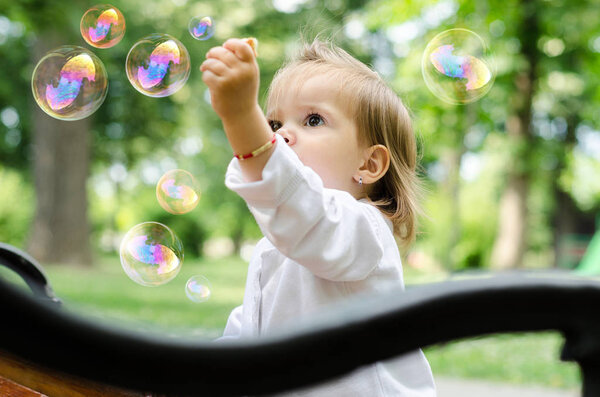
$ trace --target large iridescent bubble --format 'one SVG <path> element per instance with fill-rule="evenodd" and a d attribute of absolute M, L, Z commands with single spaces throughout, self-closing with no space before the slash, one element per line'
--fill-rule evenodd
<path fill-rule="evenodd" d="M 157 199 L 162 208 L 171 213 L 177 215 L 183 214 L 192 211 L 198 204 L 200 197 L 200 191 L 198 183 L 191 173 L 180 169 L 175 169 L 167 172 L 162 176 L 157 184 L 156 191 Z"/>
<path fill-rule="evenodd" d="M 125 18 L 119 9 L 109 4 L 102 4 L 94 6 L 84 13 L 80 23 L 80 31 L 85 41 L 90 45 L 97 48 L 108 48 L 113 46 L 120 42 L 124 35 L 126 28 Z"/>
<path fill-rule="evenodd" d="M 152 34 L 141 39 L 130 49 L 126 62 L 126 71 L 128 79 L 135 89 L 145 95 L 152 97 L 163 97 L 171 95 L 180 89 L 188 80 L 190 73 L 190 59 L 188 51 L 180 41 L 168 34 Z"/>
<path fill-rule="evenodd" d="M 32 88 L 34 99 L 41 109 L 49 115 L 60 120 L 76 120 L 84 118 L 95 112 L 103 103 L 107 95 L 108 81 L 105 66 L 97 56 L 87 49 L 76 46 L 62 46 L 47 53 L 37 64 L 32 74 Z"/>
<path fill-rule="evenodd" d="M 125 234 L 120 247 L 120 256 L 121 264 L 126 274 L 137 283 L 144 286 L 156 286 L 167 283 L 179 273 L 184 257 L 183 246 L 180 240 L 171 229 L 161 223 L 153 222 L 144 222 L 133 227 Z"/>
<path fill-rule="evenodd" d="M 434 95 L 444 101 L 453 104 L 465 104 L 478 100 L 488 93 L 492 87 L 495 79 L 495 71 L 491 52 L 482 38 L 472 31 L 465 29 L 450 29 L 437 35 L 428 43 L 422 58 L 422 72 L 426 85 Z"/>

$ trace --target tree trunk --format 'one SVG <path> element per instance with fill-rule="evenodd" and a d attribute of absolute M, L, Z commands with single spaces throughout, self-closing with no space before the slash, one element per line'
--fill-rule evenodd
<path fill-rule="evenodd" d="M 523 176 L 511 175 L 508 184 L 505 188 L 500 202 L 499 217 L 499 227 L 496 239 L 493 246 L 491 263 L 493 268 L 498 269 L 506 269 L 520 267 L 526 248 L 526 238 L 527 228 L 526 219 L 528 211 L 526 202 L 528 193 L 529 180 Z"/>
<path fill-rule="evenodd" d="M 568 193 L 564 192 L 559 185 L 559 177 L 566 164 L 566 154 L 571 153 L 576 141 L 576 129 L 579 122 L 579 118 L 576 116 L 567 118 L 567 133 L 564 145 L 564 149 L 560 154 L 554 174 L 552 189 L 555 208 L 552 223 L 554 231 L 554 267 L 558 267 L 563 258 L 568 255 L 563 246 L 563 239 L 567 236 L 576 232 L 576 227 L 577 209 L 575 203 Z"/>
<path fill-rule="evenodd" d="M 448 214 L 449 225 L 444 242 L 440 242 L 443 246 L 442 253 L 440 258 L 446 269 L 451 272 L 457 270 L 460 264 L 456 249 L 460 242 L 462 236 L 461 207 L 460 196 L 462 184 L 460 172 L 463 155 L 466 153 L 467 149 L 464 142 L 465 135 L 469 127 L 474 125 L 477 116 L 476 107 L 471 104 L 459 107 L 455 110 L 456 119 L 453 125 L 448 127 L 449 143 L 446 148 L 440 155 L 440 161 L 448 174 L 441 186 L 448 199 L 449 216 Z"/>
<path fill-rule="evenodd" d="M 91 265 L 92 259 L 89 241 L 90 230 L 87 217 L 87 200 L 86 183 L 89 169 L 90 143 L 89 131 L 90 127 L 90 118 L 74 121 L 61 121 L 48 116 L 32 101 L 33 115 L 32 137 L 33 147 L 32 160 L 37 201 L 35 216 L 28 244 L 28 252 L 39 261 L 45 263 L 71 263 L 83 265 Z M 47 51 L 63 43 L 57 33 L 40 34 L 33 52 L 33 60 L 36 64 Z"/>
<path fill-rule="evenodd" d="M 446 193 L 448 195 L 450 211 L 449 216 L 450 221 L 449 228 L 447 235 L 447 249 L 445 250 L 443 259 L 445 267 L 448 271 L 454 271 L 457 269 L 456 252 L 456 248 L 459 242 L 462 233 L 460 211 L 460 174 L 461 158 L 464 153 L 463 148 L 455 147 L 444 151 L 440 157 L 442 163 L 447 171 L 447 178 L 443 186 Z"/>
<path fill-rule="evenodd" d="M 536 13 L 537 2 L 524 0 L 521 3 L 523 15 L 519 38 L 521 43 L 521 54 L 528 63 L 528 69 L 517 74 L 515 81 L 516 91 L 512 98 L 512 116 L 508 119 L 506 124 L 507 134 L 512 147 L 518 149 L 510 155 L 513 159 L 509 163 L 506 187 L 502 194 L 500 202 L 498 229 L 491 256 L 491 267 L 497 269 L 505 269 L 521 267 L 527 244 L 527 219 L 528 215 L 527 200 L 531 176 L 530 155 L 533 144 L 533 135 L 531 121 L 532 104 L 538 59 L 538 51 L 536 47 L 540 33 Z"/>

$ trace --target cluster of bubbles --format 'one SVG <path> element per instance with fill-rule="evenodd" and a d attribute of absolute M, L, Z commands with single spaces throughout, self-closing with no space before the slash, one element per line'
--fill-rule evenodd
<path fill-rule="evenodd" d="M 162 285 L 172 280 L 180 271 L 184 257 L 183 245 L 174 232 L 166 225 L 155 222 L 144 222 L 133 227 L 127 232 L 122 240 L 120 248 L 120 258 L 122 267 L 131 280 L 143 286 L 155 286 Z M 156 187 L 156 196 L 161 207 L 172 214 L 179 215 L 192 211 L 198 204 L 200 197 L 199 185 L 193 175 L 187 171 L 179 169 L 167 171 L 161 178 Z M 208 300 L 211 295 L 211 283 L 203 276 L 197 275 L 190 278 L 186 283 L 185 290 L 187 296 L 191 301 L 199 303 Z"/>
<path fill-rule="evenodd" d="M 32 88 L 34 99 L 42 110 L 52 117 L 62 120 L 78 120 L 89 116 L 102 105 L 107 95 L 108 83 L 106 68 L 100 59 L 90 51 L 78 46 L 62 46 L 47 53 L 37 64 L 32 75 Z M 422 73 L 426 85 L 433 94 L 444 102 L 455 104 L 465 104 L 481 99 L 492 88 L 495 78 L 492 55 L 484 40 L 478 34 L 466 29 L 450 29 L 435 36 L 427 45 L 422 57 Z M 126 60 L 126 73 L 129 81 L 137 91 L 150 97 L 165 97 L 173 94 L 184 86 L 190 75 L 190 56 L 184 45 L 177 39 L 167 34 L 155 33 L 142 38 L 131 47 Z M 119 9 L 109 4 L 102 4 L 93 7 L 86 11 L 81 19 L 80 30 L 85 41 L 91 46 L 102 49 L 113 47 L 121 41 L 126 31 L 125 18 Z M 207 40 L 213 36 L 215 27 L 214 22 L 210 16 L 196 16 L 191 19 L 188 26 L 189 34 L 196 40 Z"/>
<path fill-rule="evenodd" d="M 35 101 L 44 112 L 57 119 L 68 121 L 77 120 L 87 117 L 96 111 L 104 102 L 108 89 L 108 81 L 106 69 L 101 60 L 89 50 L 78 46 L 62 46 L 48 52 L 37 64 L 32 75 L 32 90 Z M 180 41 L 170 35 L 155 33 L 142 38 L 134 44 L 127 55 L 126 64 L 126 74 L 133 87 L 142 94 L 152 97 L 165 97 L 173 94 L 187 83 L 191 70 L 189 53 Z M 92 7 L 85 12 L 80 22 L 80 32 L 86 43 L 95 48 L 104 49 L 112 47 L 119 43 L 124 36 L 126 29 L 125 18 L 119 9 L 109 4 L 100 4 Z M 191 18 L 189 25 L 189 31 L 193 38 L 199 40 L 207 40 L 214 35 L 214 22 L 209 16 Z"/>
<path fill-rule="evenodd" d="M 36 65 L 32 78 L 32 89 L 35 100 L 42 110 L 52 117 L 62 120 L 76 120 L 89 116 L 98 109 L 106 98 L 108 83 L 106 68 L 98 57 L 88 49 L 76 46 L 62 46 L 47 53 Z M 483 39 L 473 32 L 465 29 L 451 29 L 437 35 L 428 43 L 422 58 L 422 71 L 425 83 L 435 96 L 448 103 L 465 104 L 482 98 L 492 87 L 495 76 L 491 54 Z M 188 80 L 190 73 L 190 56 L 184 45 L 178 39 L 166 34 L 151 34 L 137 41 L 127 54 L 126 69 L 128 80 L 137 91 L 151 97 L 166 97 L 178 91 Z M 125 235 L 120 246 L 120 260 L 125 273 L 135 282 L 144 286 L 158 286 L 173 280 L 180 271 L 184 257 L 183 245 L 174 232 L 163 223 L 145 222 L 132 227 Z M 82 17 L 80 27 L 83 38 L 91 46 L 102 49 L 112 47 L 121 41 L 126 30 L 125 17 L 116 7 L 106 4 L 92 7 Z M 177 169 L 169 171 L 162 176 L 156 186 L 156 194 L 159 205 L 171 214 L 180 215 L 192 211 L 197 205 L 200 198 L 200 190 L 196 179 L 188 171 Z M 211 284 L 204 276 L 195 275 L 186 282 L 186 295 L 193 302 L 204 302 L 211 296 Z M 207 40 L 214 35 L 214 22 L 209 16 L 191 18 L 188 27 L 190 35 L 196 40 Z"/>
<path fill-rule="evenodd" d="M 455 104 L 464 104 L 476 101 L 486 95 L 492 87 L 495 77 L 492 55 L 484 40 L 478 34 L 466 29 L 450 29 L 435 36 L 426 46 L 422 59 L 422 72 L 426 85 L 435 96 L 448 103 Z"/>
<path fill-rule="evenodd" d="M 47 53 L 37 64 L 32 75 L 32 89 L 35 100 L 42 110 L 52 117 L 62 120 L 77 120 L 89 116 L 101 106 L 107 96 L 108 82 L 106 68 L 100 59 L 88 49 L 77 46 L 62 46 Z M 181 269 L 184 257 L 183 245 L 175 233 L 166 225 L 156 222 L 144 222 L 133 227 L 125 234 L 120 246 L 120 261 L 123 269 L 130 279 L 143 286 L 156 286 L 164 284 L 175 278 Z M 168 34 L 151 34 L 137 41 L 128 52 L 126 63 L 126 73 L 129 81 L 137 91 L 150 97 L 163 97 L 171 95 L 177 91 L 187 82 L 191 70 L 189 53 L 180 41 Z M 121 41 L 126 31 L 126 21 L 120 10 L 109 4 L 101 4 L 88 9 L 81 18 L 80 29 L 83 39 L 92 47 L 103 49 L 113 47 Z M 197 205 L 200 198 L 200 190 L 196 180 L 188 171 L 177 169 L 165 173 L 160 179 L 156 188 L 157 200 L 162 208 L 172 214 L 179 215 L 192 211 Z M 190 278 L 186 284 L 186 294 L 192 302 L 205 302 L 211 295 L 210 282 L 203 276 L 198 275 Z M 195 40 L 208 40 L 214 33 L 214 23 L 210 17 L 193 17 L 189 24 L 189 32 Z"/>

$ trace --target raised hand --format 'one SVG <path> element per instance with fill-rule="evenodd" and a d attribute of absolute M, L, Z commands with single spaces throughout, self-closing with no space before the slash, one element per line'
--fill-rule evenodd
<path fill-rule="evenodd" d="M 212 107 L 222 120 L 224 129 L 230 144 L 236 157 L 245 159 L 240 165 L 244 178 L 248 181 L 261 180 L 262 171 L 273 150 L 273 145 L 266 148 L 269 142 L 273 142 L 273 133 L 258 103 L 259 75 L 259 69 L 256 60 L 256 39 L 229 39 L 222 46 L 212 48 L 206 55 L 206 59 L 199 69 L 203 72 L 203 80 L 210 90 Z M 258 149 L 261 155 L 253 155 L 246 159 L 247 154 L 257 153 Z"/>
<path fill-rule="evenodd" d="M 203 73 L 203 80 L 210 90 L 212 107 L 224 122 L 246 117 L 251 112 L 258 106 L 259 70 L 254 54 L 254 49 L 245 40 L 233 38 L 226 41 L 222 46 L 214 47 L 207 52 L 206 57 L 200 68 Z"/>

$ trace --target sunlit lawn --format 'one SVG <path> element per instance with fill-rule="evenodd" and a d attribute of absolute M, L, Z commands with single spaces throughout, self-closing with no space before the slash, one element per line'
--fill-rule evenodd
<path fill-rule="evenodd" d="M 156 287 L 144 287 L 136 284 L 127 277 L 121 268 L 118 257 L 102 257 L 93 268 L 86 268 L 67 266 L 45 266 L 45 270 L 56 293 L 65 303 L 65 309 L 102 321 L 118 322 L 121 326 L 172 332 L 200 338 L 209 339 L 219 336 L 226 322 L 229 312 L 242 301 L 247 267 L 247 263 L 238 258 L 191 260 L 186 261 L 177 277 L 169 283 Z M 551 333 L 517 335 L 501 335 L 456 342 L 440 346 L 428 347 L 425 351 L 435 375 L 440 375 L 569 388 L 578 387 L 580 382 L 577 366 L 572 363 L 562 363 L 559 359 L 562 340 L 559 334 Z M 212 296 L 206 303 L 192 303 L 185 295 L 185 284 L 189 277 L 199 274 L 205 276 L 212 284 Z M 410 269 L 406 269 L 407 284 L 421 283 L 428 280 L 427 276 Z"/>
<path fill-rule="evenodd" d="M 443 346 L 437 346 L 425 349 L 425 353 L 435 374 L 461 378 L 482 379 L 494 381 L 534 385 L 557 388 L 580 388 L 580 378 L 578 366 L 573 363 L 561 362 L 559 358 L 563 341 L 559 334 L 547 332 L 532 334 L 505 334 L 456 342 Z"/>
<path fill-rule="evenodd" d="M 54 291 L 65 303 L 65 307 L 81 314 L 112 320 L 122 320 L 122 325 L 129 326 L 184 331 L 208 338 L 217 337 L 222 331 L 230 311 L 242 302 L 244 290 L 247 263 L 236 257 L 217 260 L 186 260 L 177 276 L 171 281 L 157 287 L 147 287 L 136 284 L 127 277 L 120 264 L 119 257 L 102 257 L 92 269 L 68 266 L 46 266 L 45 269 Z M 211 282 L 211 296 L 209 300 L 199 303 L 192 302 L 186 297 L 185 288 L 187 280 L 193 275 L 203 275 Z"/>

